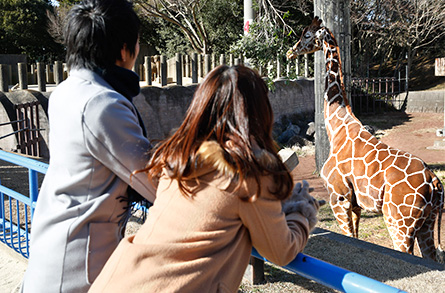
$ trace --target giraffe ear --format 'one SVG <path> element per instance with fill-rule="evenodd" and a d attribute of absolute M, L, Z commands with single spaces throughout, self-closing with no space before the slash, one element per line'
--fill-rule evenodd
<path fill-rule="evenodd" d="M 317 16 L 315 16 L 312 22 L 312 25 L 318 27 L 320 27 L 322 23 L 322 20 Z"/>

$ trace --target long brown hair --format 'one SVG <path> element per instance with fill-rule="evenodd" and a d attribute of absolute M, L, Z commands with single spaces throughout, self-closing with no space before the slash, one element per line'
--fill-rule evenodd
<path fill-rule="evenodd" d="M 244 179 L 252 175 L 256 180 L 259 194 L 261 185 L 260 176 L 265 174 L 272 175 L 277 187 L 271 191 L 277 199 L 282 199 L 287 197 L 292 189 L 293 183 L 289 172 L 277 155 L 277 148 L 272 138 L 273 113 L 268 97 L 268 89 L 261 77 L 253 70 L 241 65 L 230 67 L 222 65 L 212 70 L 197 89 L 182 124 L 173 135 L 156 146 L 152 158 L 145 170 L 152 179 L 157 177 L 161 174 L 163 167 L 167 169 L 169 177 L 178 181 L 182 193 L 190 193 L 182 182 L 192 171 L 198 159 L 197 152 L 202 143 L 209 140 L 216 141 L 224 151 L 225 160 L 236 170 L 236 176 L 238 180 L 238 188 Z M 260 148 L 265 150 L 274 156 L 277 162 L 273 168 L 259 163 L 254 154 L 251 140 L 252 136 Z M 256 198 L 244 199 L 251 201 Z"/>

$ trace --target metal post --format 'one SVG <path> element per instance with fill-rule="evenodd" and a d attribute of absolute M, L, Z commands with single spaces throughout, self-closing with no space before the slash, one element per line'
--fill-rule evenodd
<path fill-rule="evenodd" d="M 19 89 L 23 90 L 28 88 L 27 68 L 27 64 L 25 63 L 18 63 L 18 71 L 19 85 Z"/>
<path fill-rule="evenodd" d="M 405 67 L 405 92 L 408 93 L 409 85 L 409 77 L 408 62 L 408 54 L 406 55 L 407 61 L 407 65 Z"/>
<path fill-rule="evenodd" d="M 243 2 L 244 14 L 243 19 L 244 17 L 244 29 L 243 27 L 244 34 L 248 34 L 249 33 L 250 25 L 253 20 L 254 16 L 254 12 L 252 4 L 252 0 L 244 0 Z"/>
<path fill-rule="evenodd" d="M 309 76 L 309 65 L 308 54 L 305 54 L 304 57 L 305 68 L 304 66 L 305 71 L 304 75 L 307 79 Z"/>
<path fill-rule="evenodd" d="M 42 62 L 38 62 L 37 65 L 37 77 L 38 91 L 42 92 L 46 92 L 46 81 L 45 68 L 45 64 Z"/>

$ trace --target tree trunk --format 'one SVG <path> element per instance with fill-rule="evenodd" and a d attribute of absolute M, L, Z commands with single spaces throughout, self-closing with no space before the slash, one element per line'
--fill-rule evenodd
<path fill-rule="evenodd" d="M 323 20 L 323 24 L 331 30 L 335 37 L 340 48 L 340 55 L 342 63 L 343 76 L 348 100 L 350 101 L 351 85 L 351 46 L 350 48 L 351 38 L 350 11 L 349 0 L 314 0 L 314 15 L 318 16 Z M 324 115 L 324 107 L 325 75 L 326 71 L 324 57 L 322 50 L 315 53 L 314 80 L 315 102 L 315 125 L 316 129 L 315 144 L 315 158 L 317 171 L 321 171 L 322 166 L 327 159 L 329 155 L 330 146 L 326 131 Z"/>

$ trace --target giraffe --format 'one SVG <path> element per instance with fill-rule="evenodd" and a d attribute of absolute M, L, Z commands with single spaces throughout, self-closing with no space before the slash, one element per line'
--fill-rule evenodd
<path fill-rule="evenodd" d="M 358 238 L 358 230 L 361 211 L 365 210 L 382 214 L 396 250 L 413 254 L 415 239 L 423 256 L 443 263 L 444 253 L 440 246 L 440 226 L 444 195 L 443 186 L 438 178 L 421 159 L 411 154 L 391 147 L 381 142 L 365 129 L 361 122 L 354 115 L 347 99 L 344 84 L 338 45 L 331 31 L 322 25 L 322 20 L 315 16 L 310 26 L 305 28 L 299 41 L 286 53 L 287 59 L 294 59 L 297 55 L 311 53 L 323 49 L 325 61 L 326 75 L 324 98 L 324 119 L 330 145 L 329 157 L 322 167 L 321 174 L 330 197 L 330 206 L 344 235 Z M 438 248 L 436 249 L 434 238 L 434 227 L 436 219 L 438 220 Z"/>

